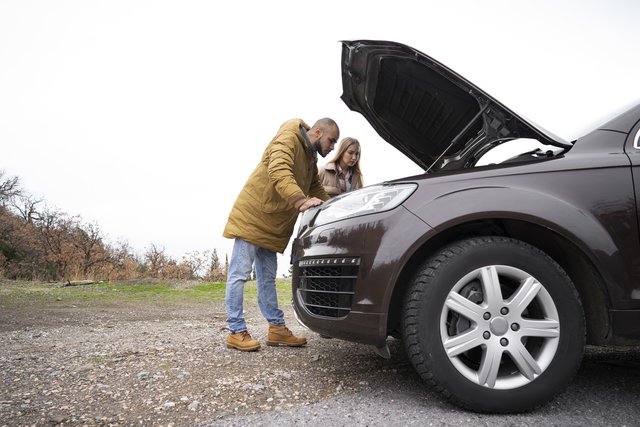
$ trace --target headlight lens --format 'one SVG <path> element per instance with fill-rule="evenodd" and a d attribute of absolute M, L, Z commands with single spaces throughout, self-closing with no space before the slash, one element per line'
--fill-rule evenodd
<path fill-rule="evenodd" d="M 344 194 L 322 207 L 314 222 L 314 225 L 321 225 L 348 218 L 387 211 L 396 207 L 405 201 L 417 188 L 417 184 L 409 183 L 405 184 L 379 185 L 372 186 Z"/>

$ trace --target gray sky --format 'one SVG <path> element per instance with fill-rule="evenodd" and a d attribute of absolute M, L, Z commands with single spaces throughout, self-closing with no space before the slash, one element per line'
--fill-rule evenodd
<path fill-rule="evenodd" d="M 354 136 L 362 142 L 361 162 L 366 185 L 421 172 L 419 168 L 378 137 L 361 115 L 350 111 L 341 101 L 340 40 L 363 39 L 391 40 L 408 44 L 439 60 L 527 118 L 566 139 L 574 139 L 624 107 L 640 100 L 640 24 L 640 2 L 634 1 L 344 1 L 302 2 L 151 0 L 0 0 L 0 169 L 20 177 L 25 190 L 65 212 L 99 224 L 110 240 L 127 239 L 140 254 L 153 242 L 177 258 L 190 251 L 216 249 L 223 260 L 232 243 L 221 236 L 230 207 L 281 122 L 297 116 L 310 123 L 327 115 L 339 122 L 342 136 Z M 288 270 L 288 254 L 280 260 L 280 272 Z"/>

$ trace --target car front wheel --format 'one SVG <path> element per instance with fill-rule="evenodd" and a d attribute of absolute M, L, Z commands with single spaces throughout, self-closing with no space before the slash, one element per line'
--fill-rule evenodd
<path fill-rule="evenodd" d="M 472 238 L 451 244 L 426 261 L 415 276 L 405 299 L 403 314 L 403 340 L 409 357 L 417 372 L 460 405 L 479 412 L 504 413 L 525 411 L 545 402 L 566 388 L 580 366 L 585 338 L 584 316 L 578 295 L 570 279 L 558 264 L 543 252 L 523 242 L 514 239 L 493 236 Z"/>

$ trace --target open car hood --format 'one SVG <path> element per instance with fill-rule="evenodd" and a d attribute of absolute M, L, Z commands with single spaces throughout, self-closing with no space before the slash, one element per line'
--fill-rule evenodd
<path fill-rule="evenodd" d="M 482 155 L 497 145 L 516 138 L 534 138 L 542 143 L 562 147 L 571 147 L 568 143 L 526 121 L 468 81 L 448 68 L 426 55 L 410 47 L 395 42 L 359 40 L 342 42 L 342 66 L 343 100 L 349 108 L 362 114 L 383 138 L 427 171 L 458 169 L 473 166 Z"/>

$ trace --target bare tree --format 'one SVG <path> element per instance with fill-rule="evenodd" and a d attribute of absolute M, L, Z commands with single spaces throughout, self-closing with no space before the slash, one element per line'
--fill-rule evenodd
<path fill-rule="evenodd" d="M 190 274 L 192 278 L 199 278 L 203 277 L 205 268 L 209 257 L 209 251 L 205 251 L 201 252 L 197 251 L 186 253 L 186 255 L 182 257 L 182 264 L 189 268 Z"/>
<path fill-rule="evenodd" d="M 21 191 L 19 183 L 19 179 L 16 177 L 10 177 L 6 176 L 6 172 L 4 170 L 0 170 L 0 205 L 4 205 L 15 197 L 21 193 Z"/>
<path fill-rule="evenodd" d="M 162 273 L 164 269 L 168 264 L 169 260 L 165 253 L 164 247 L 161 248 L 152 243 L 145 253 L 144 257 L 147 262 L 148 272 L 150 276 L 154 278 L 158 278 L 162 277 Z"/>
<path fill-rule="evenodd" d="M 29 252 L 35 246 L 30 243 L 30 238 L 32 234 L 29 229 L 25 229 L 24 224 L 11 212 L 0 204 L 0 268 L 3 272 L 3 276 L 12 279 L 18 278 L 27 273 L 29 269 L 25 267 L 32 257 Z"/>
<path fill-rule="evenodd" d="M 91 270 L 99 266 L 106 263 L 110 260 L 110 255 L 103 242 L 103 237 L 100 229 L 97 224 L 86 224 L 84 225 L 78 225 L 73 229 L 72 234 L 73 238 L 71 242 L 73 246 L 79 253 L 79 269 L 85 279 Z"/>
<path fill-rule="evenodd" d="M 30 195 L 21 194 L 16 197 L 12 203 L 13 208 L 17 212 L 24 222 L 32 223 L 42 218 L 36 206 L 44 201 L 41 199 L 37 199 Z"/>
<path fill-rule="evenodd" d="M 46 264 L 47 278 L 55 280 L 65 278 L 70 280 L 70 266 L 73 264 L 74 254 L 71 236 L 77 220 L 59 211 L 46 209 L 36 224 L 36 229 L 38 233 L 40 245 L 44 251 L 44 263 Z"/>

